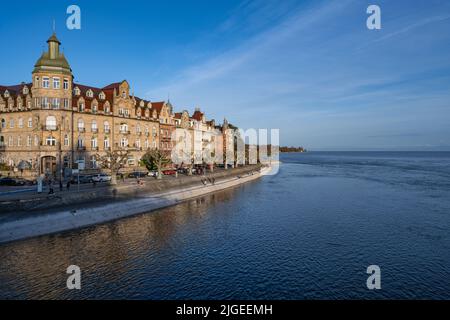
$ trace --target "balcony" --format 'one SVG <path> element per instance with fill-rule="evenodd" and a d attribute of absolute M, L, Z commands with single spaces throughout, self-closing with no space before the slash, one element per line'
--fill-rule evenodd
<path fill-rule="evenodd" d="M 105 128 L 104 131 L 105 134 L 109 134 L 110 133 L 110 129 L 109 128 Z"/>
<path fill-rule="evenodd" d="M 98 133 L 98 128 L 91 128 L 91 131 L 94 133 Z"/>
<path fill-rule="evenodd" d="M 128 130 L 120 130 L 120 133 L 123 134 L 129 134 L 132 133 Z"/>
<path fill-rule="evenodd" d="M 85 132 L 85 128 L 83 127 L 78 127 L 78 132 Z"/>
<path fill-rule="evenodd" d="M 56 125 L 43 125 L 42 128 L 42 130 L 47 131 L 56 131 L 58 130 L 58 126 Z"/>
<path fill-rule="evenodd" d="M 94 151 L 99 151 L 99 147 L 98 146 L 96 147 L 91 147 L 91 150 Z"/>

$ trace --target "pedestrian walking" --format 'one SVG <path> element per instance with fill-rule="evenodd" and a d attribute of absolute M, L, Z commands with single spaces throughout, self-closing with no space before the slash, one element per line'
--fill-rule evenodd
<path fill-rule="evenodd" d="M 59 182 L 59 189 L 61 193 L 63 190 L 63 183 L 61 179 Z"/>
<path fill-rule="evenodd" d="M 70 180 L 69 180 L 66 185 L 67 191 L 69 191 L 70 190 L 71 182 Z"/>

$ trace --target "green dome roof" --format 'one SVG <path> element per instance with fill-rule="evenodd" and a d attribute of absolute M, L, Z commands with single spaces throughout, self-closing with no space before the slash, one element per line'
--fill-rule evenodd
<path fill-rule="evenodd" d="M 70 66 L 63 53 L 59 53 L 59 47 L 60 43 L 54 32 L 51 37 L 47 40 L 48 46 L 48 51 L 43 53 L 36 63 L 35 68 L 33 72 L 44 71 L 60 72 L 66 74 L 71 74 L 71 70 Z"/>

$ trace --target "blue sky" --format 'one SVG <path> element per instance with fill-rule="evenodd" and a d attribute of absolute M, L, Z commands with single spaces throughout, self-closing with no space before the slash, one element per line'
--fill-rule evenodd
<path fill-rule="evenodd" d="M 136 95 L 154 100 L 170 99 L 177 110 L 187 109 L 192 111 L 197 105 L 206 111 L 208 118 L 222 120 L 224 116 L 242 128 L 279 128 L 282 145 L 302 145 L 311 149 L 450 149 L 450 1 L 369 1 L 359 0 L 319 1 L 268 0 L 162 1 L 130 1 L 126 3 L 111 1 L 42 1 L 10 2 L 2 3 L 0 30 L 3 45 L 0 51 L 0 84 L 8 85 L 31 80 L 32 68 L 52 30 L 52 19 L 56 20 L 57 33 L 77 81 L 94 86 L 101 86 L 124 79 L 129 81 Z M 81 7 L 82 29 L 70 31 L 65 27 L 66 9 L 72 3 Z M 366 9 L 372 3 L 381 7 L 382 30 L 366 29 Z"/>

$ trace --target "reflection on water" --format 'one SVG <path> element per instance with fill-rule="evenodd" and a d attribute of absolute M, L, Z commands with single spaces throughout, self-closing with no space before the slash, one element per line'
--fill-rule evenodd
<path fill-rule="evenodd" d="M 175 254 L 176 241 L 182 241 L 182 238 L 174 241 L 179 228 L 188 223 L 195 230 L 195 225 L 201 222 L 207 212 L 207 208 L 229 200 L 237 190 L 232 188 L 224 191 L 167 208 L 148 214 L 144 214 L 107 224 L 64 233 L 56 235 L 45 236 L 10 244 L 0 250 L 1 271 L 0 278 L 2 285 L 0 292 L 0 298 L 18 298 L 22 299 L 31 298 L 39 299 L 82 298 L 84 294 L 77 295 L 74 291 L 69 292 L 65 287 L 67 276 L 65 270 L 69 265 L 74 264 L 80 266 L 82 270 L 83 289 L 85 283 L 95 283 L 92 288 L 88 285 L 89 290 L 99 286 L 106 286 L 114 290 L 114 283 L 125 277 L 143 262 L 153 259 L 148 253 L 165 251 L 165 255 Z M 114 294 L 113 290 L 106 295 Z"/>
<path fill-rule="evenodd" d="M 417 298 L 450 299 L 449 281 L 450 265 L 450 153 L 310 153 L 283 155 L 279 175 L 266 177 L 251 183 L 169 208 L 102 225 L 51 236 L 46 236 L 0 246 L 0 298 L 57 298 L 204 299 L 270 299 Z M 380 265 L 382 273 L 382 290 L 374 292 L 366 289 L 366 267 L 372 264 Z M 80 266 L 82 273 L 82 289 L 76 292 L 65 289 L 67 275 L 64 270 L 71 264 Z"/>

